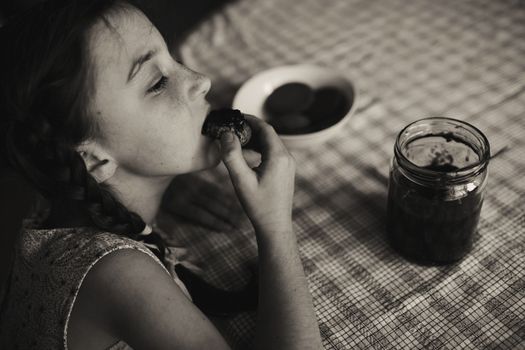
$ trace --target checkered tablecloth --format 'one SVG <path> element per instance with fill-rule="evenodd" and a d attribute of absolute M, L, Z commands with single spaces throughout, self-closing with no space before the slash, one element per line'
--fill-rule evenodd
<path fill-rule="evenodd" d="M 180 52 L 186 65 L 211 77 L 213 86 L 210 98 L 215 105 L 228 106 L 241 84 L 256 73 L 275 66 L 299 63 L 309 63 L 335 68 L 356 83 L 361 93 L 356 114 L 337 137 L 314 149 L 293 151 L 298 163 L 293 217 L 302 259 L 313 297 L 324 345 L 328 349 L 525 349 L 525 2 L 520 0 L 410 0 L 240 0 L 229 5 L 201 25 L 183 44 Z M 493 154 L 503 148 L 508 149 L 491 161 L 485 200 L 472 252 L 459 263 L 443 267 L 419 266 L 406 261 L 392 250 L 385 239 L 385 225 L 388 172 L 396 134 L 408 123 L 426 116 L 446 116 L 464 120 L 477 126 L 489 139 Z M 189 246 L 206 265 L 206 277 L 221 287 L 235 288 L 243 285 L 249 277 L 247 263 L 256 259 L 255 240 L 249 224 L 231 232 L 216 232 L 178 221 L 169 228 L 176 242 Z M 244 348 L 253 335 L 255 320 L 252 314 L 240 314 L 222 327 L 233 347 Z M 225 177 L 219 178 L 226 191 L 231 190 Z"/>

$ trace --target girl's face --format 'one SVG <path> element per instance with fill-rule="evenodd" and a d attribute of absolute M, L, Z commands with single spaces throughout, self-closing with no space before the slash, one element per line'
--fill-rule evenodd
<path fill-rule="evenodd" d="M 116 162 L 120 171 L 125 171 L 129 174 L 144 176 L 176 175 L 216 166 L 220 160 L 218 145 L 213 140 L 201 134 L 201 129 L 209 108 L 205 97 L 210 88 L 210 81 L 207 77 L 192 71 L 178 63 L 172 58 L 161 35 L 149 20 L 139 11 L 133 8 L 118 11 L 109 17 L 107 22 L 99 21 L 90 31 L 89 48 L 94 80 L 90 110 L 98 127 L 98 133 L 95 139 Z"/>

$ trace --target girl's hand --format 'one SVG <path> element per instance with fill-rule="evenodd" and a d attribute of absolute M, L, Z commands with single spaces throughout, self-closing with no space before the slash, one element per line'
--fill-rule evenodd
<path fill-rule="evenodd" d="M 245 115 L 252 129 L 252 139 L 250 143 L 255 151 L 261 154 L 261 161 L 259 165 L 252 169 L 247 163 L 244 157 L 239 140 L 230 132 L 224 133 L 220 141 L 222 158 L 227 168 L 237 195 L 256 231 L 263 232 L 292 232 L 292 207 L 294 187 L 295 161 L 271 126 L 260 119 L 249 115 Z"/>
<path fill-rule="evenodd" d="M 233 194 L 233 191 L 229 192 L 206 180 L 195 174 L 178 175 L 172 182 L 165 193 L 162 204 L 162 209 L 185 221 L 205 227 L 212 230 L 226 231 L 241 228 L 247 220 L 237 200 Z"/>

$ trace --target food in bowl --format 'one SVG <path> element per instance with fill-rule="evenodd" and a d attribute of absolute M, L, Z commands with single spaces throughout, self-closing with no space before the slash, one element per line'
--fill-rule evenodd
<path fill-rule="evenodd" d="M 207 116 L 202 129 L 202 134 L 206 135 L 215 139 L 220 139 L 223 133 L 227 131 L 233 132 L 239 139 L 242 146 L 246 145 L 250 140 L 252 133 L 251 129 L 244 116 L 238 109 L 229 109 L 225 108 L 225 109 L 212 110 Z"/>
<path fill-rule="evenodd" d="M 355 111 L 359 97 L 359 91 L 355 83 L 347 77 L 345 72 L 330 68 L 308 64 L 300 64 L 276 67 L 260 72 L 244 82 L 235 95 L 232 106 L 246 113 L 260 118 L 273 125 L 286 147 L 297 150 L 310 148 L 332 139 L 343 131 L 343 127 L 350 119 Z M 294 103 L 300 95 L 306 96 L 300 101 Z M 283 114 L 283 107 L 288 110 Z M 293 103 L 290 108 L 287 103 Z M 280 103 L 285 100 L 284 104 Z"/>
<path fill-rule="evenodd" d="M 303 83 L 295 82 L 287 83 L 276 88 L 269 96 L 265 102 L 265 107 L 270 114 L 280 115 L 298 113 L 306 110 L 313 100 L 314 93 L 311 87 Z"/>
<path fill-rule="evenodd" d="M 292 82 L 283 85 L 277 88 L 269 95 L 264 104 L 264 109 L 267 116 L 267 120 L 276 130 L 278 134 L 285 135 L 294 135 L 311 133 L 325 129 L 335 124 L 343 118 L 349 111 L 353 103 L 353 95 L 349 96 L 339 88 L 334 86 L 324 86 L 314 89 L 304 83 Z"/>

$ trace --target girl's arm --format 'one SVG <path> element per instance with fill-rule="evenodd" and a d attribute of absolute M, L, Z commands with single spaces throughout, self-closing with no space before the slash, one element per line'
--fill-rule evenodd
<path fill-rule="evenodd" d="M 68 349 L 75 350 L 106 348 L 112 345 L 118 340 L 123 340 L 135 350 L 148 349 L 154 350 L 175 349 L 210 349 L 225 350 L 229 347 L 216 328 L 185 295 L 165 270 L 147 254 L 133 249 L 120 249 L 101 258 L 89 272 L 83 282 L 73 308 L 68 327 Z"/>
<path fill-rule="evenodd" d="M 271 126 L 254 117 L 246 116 L 253 130 L 252 142 L 256 151 L 261 152 L 261 164 L 252 170 L 244 160 L 239 140 L 231 135 L 223 135 L 221 142 L 223 160 L 228 170 L 238 196 L 255 229 L 257 239 L 259 256 L 259 304 L 255 348 L 260 349 L 322 349 L 320 334 L 311 298 L 296 244 L 296 239 L 292 229 L 292 206 L 294 186 L 295 162 Z"/>

